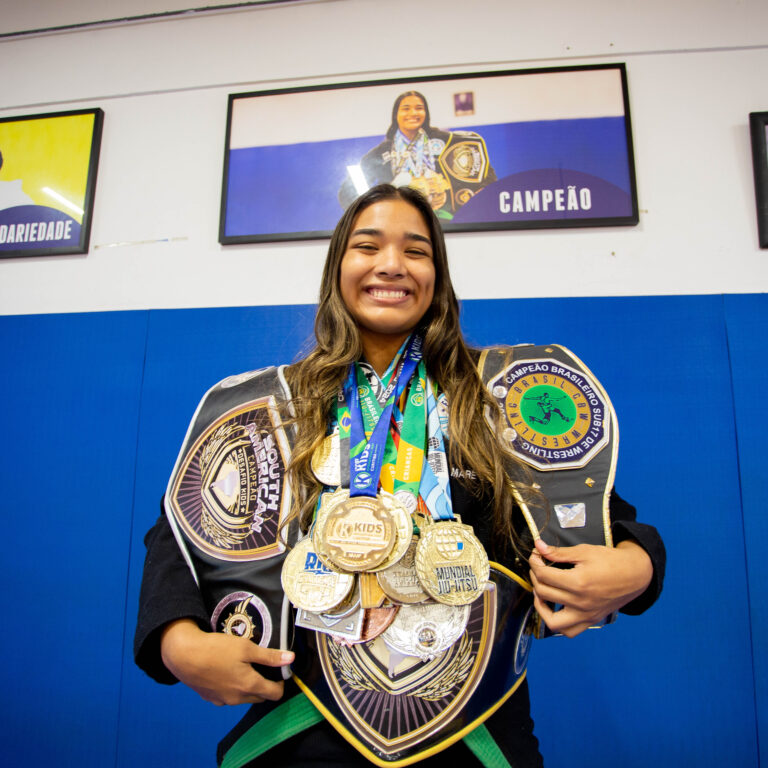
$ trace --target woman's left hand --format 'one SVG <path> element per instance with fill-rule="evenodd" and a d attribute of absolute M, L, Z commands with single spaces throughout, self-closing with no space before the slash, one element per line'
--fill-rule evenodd
<path fill-rule="evenodd" d="M 531 582 L 534 589 L 534 604 L 541 617 L 550 629 L 570 637 L 576 636 L 643 593 L 653 577 L 653 566 L 647 553 L 637 544 L 630 540 L 623 541 L 614 548 L 604 546 L 583 544 L 567 547 L 548 546 L 542 539 L 537 539 L 529 561 Z M 574 567 L 566 569 L 552 567 L 550 563 L 571 563 Z M 564 607 L 554 612 L 548 603 L 559 603 Z"/>

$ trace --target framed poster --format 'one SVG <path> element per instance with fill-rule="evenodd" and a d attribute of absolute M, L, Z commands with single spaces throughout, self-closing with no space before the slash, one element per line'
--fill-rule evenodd
<path fill-rule="evenodd" d="M 103 118 L 102 109 L 89 109 L 0 119 L 0 257 L 43 256 L 87 253 L 88 249 Z"/>
<path fill-rule="evenodd" d="M 219 240 L 225 244 L 304 239 L 328 237 L 348 203 L 367 188 L 383 182 L 419 187 L 428 197 L 446 232 L 459 231 L 630 225 L 638 224 L 638 210 L 625 65 L 601 65 L 437 76 L 234 94 L 229 96 Z"/>
<path fill-rule="evenodd" d="M 768 248 L 768 116 L 768 112 L 750 113 L 750 127 L 753 157 L 753 164 L 755 185 L 759 242 L 760 248 Z"/>

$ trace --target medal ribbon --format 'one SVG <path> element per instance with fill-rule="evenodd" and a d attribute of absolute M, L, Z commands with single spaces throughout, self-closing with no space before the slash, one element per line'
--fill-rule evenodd
<path fill-rule="evenodd" d="M 358 385 L 358 367 L 355 363 L 350 366 L 343 388 L 344 399 L 349 411 L 350 446 L 349 450 L 350 496 L 377 496 L 380 476 L 390 431 L 389 427 L 395 403 L 400 397 L 417 369 L 422 355 L 422 339 L 414 334 L 410 339 L 382 394 L 383 406 L 370 435 L 366 434 L 360 391 Z M 369 419 L 373 422 L 373 410 L 381 407 L 376 398 L 365 394 L 365 410 Z M 346 413 L 339 412 L 340 429 L 344 427 Z M 365 386 L 363 391 L 368 392 L 369 388 Z"/>
<path fill-rule="evenodd" d="M 432 382 L 428 380 L 427 389 L 427 453 L 423 463 L 419 493 L 434 520 L 453 520 L 449 472 L 444 440 L 435 393 L 436 388 Z"/>
<path fill-rule="evenodd" d="M 426 367 L 421 359 L 415 375 L 411 378 L 407 391 L 403 391 L 393 406 L 380 477 L 382 489 L 392 493 L 402 490 L 409 491 L 415 500 L 418 495 L 424 452 L 426 416 Z M 369 395 L 370 404 L 361 403 L 364 426 L 367 435 L 371 433 L 383 410 L 380 403 L 376 403 Z M 362 377 L 358 370 L 358 385 Z"/>

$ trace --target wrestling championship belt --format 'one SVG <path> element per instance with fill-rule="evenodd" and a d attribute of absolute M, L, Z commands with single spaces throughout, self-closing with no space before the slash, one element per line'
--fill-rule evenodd
<path fill-rule="evenodd" d="M 450 199 L 446 207 L 453 213 L 468 201 L 475 194 L 487 185 L 490 166 L 488 152 L 483 138 L 477 134 L 469 132 L 452 132 L 449 137 L 445 147 L 437 159 L 443 175 L 448 182 Z"/>
<path fill-rule="evenodd" d="M 513 454 L 530 467 L 535 483 L 541 488 L 543 500 L 541 504 L 518 502 L 534 537 L 540 536 L 548 544 L 555 546 L 570 546 L 582 543 L 612 546 L 609 506 L 610 495 L 613 488 L 619 443 L 617 419 L 608 395 L 588 368 L 572 352 L 558 345 L 542 346 L 520 345 L 486 350 L 481 353 L 478 368 L 489 392 L 503 413 L 505 425 L 503 435 Z M 537 637 L 552 634 L 542 623 L 537 627 Z"/>

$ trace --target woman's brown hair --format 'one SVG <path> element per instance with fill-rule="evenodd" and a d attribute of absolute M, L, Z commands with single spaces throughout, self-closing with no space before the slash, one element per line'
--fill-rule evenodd
<path fill-rule="evenodd" d="M 363 210 L 381 201 L 403 200 L 419 211 L 430 233 L 435 271 L 434 298 L 417 327 L 424 337 L 424 358 L 429 375 L 446 395 L 449 405 L 449 463 L 474 473 L 476 494 L 493 498 L 494 532 L 508 542 L 516 544 L 512 522 L 515 495 L 529 496 L 530 480 L 525 468 L 511 456 L 501 440 L 501 413 L 487 392 L 462 334 L 459 321 L 459 305 L 450 279 L 445 242 L 440 224 L 427 200 L 414 189 L 383 184 L 371 189 L 356 199 L 343 214 L 332 235 L 322 276 L 315 326 L 316 345 L 306 357 L 290 367 L 286 373 L 293 397 L 296 430 L 289 476 L 294 496 L 292 519 L 298 517 L 303 530 L 309 527 L 321 489 L 311 470 L 311 457 L 327 435 L 329 416 L 349 365 L 362 357 L 362 345 L 358 329 L 342 299 L 339 285 L 340 267 L 355 220 Z"/>

